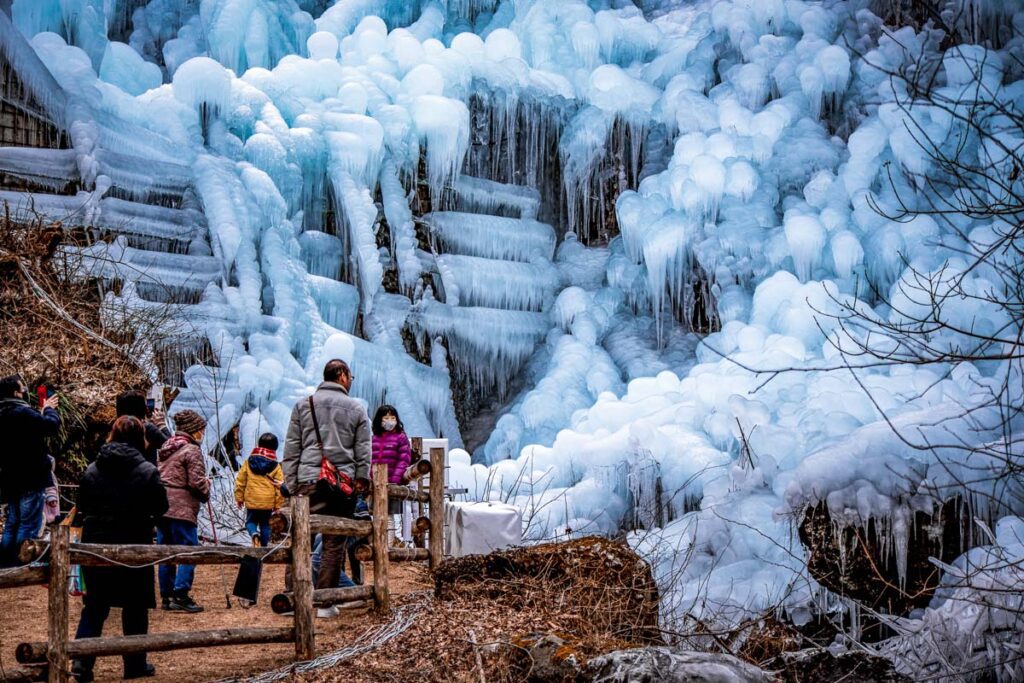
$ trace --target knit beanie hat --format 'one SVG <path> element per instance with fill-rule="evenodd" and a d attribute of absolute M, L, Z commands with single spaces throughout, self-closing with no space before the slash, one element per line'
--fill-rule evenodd
<path fill-rule="evenodd" d="M 194 434 L 205 429 L 207 424 L 204 418 L 194 411 L 186 409 L 175 414 L 173 418 L 176 430 L 188 434 Z"/>

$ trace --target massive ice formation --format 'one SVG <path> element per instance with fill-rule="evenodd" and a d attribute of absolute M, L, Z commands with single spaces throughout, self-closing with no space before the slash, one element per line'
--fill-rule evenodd
<path fill-rule="evenodd" d="M 809 575 L 792 525 L 807 505 L 826 504 L 837 524 L 878 523 L 888 531 L 902 572 L 913 511 L 929 510 L 962 491 L 969 467 L 993 472 L 999 462 L 965 460 L 965 449 L 935 449 L 936 429 L 1020 461 L 1019 443 L 993 427 L 999 421 L 980 407 L 994 393 L 1010 391 L 1007 405 L 1021 405 L 1019 368 L 1013 360 L 849 366 L 842 350 L 897 344 L 876 329 L 839 324 L 844 312 L 860 311 L 863 321 L 902 324 L 924 313 L 905 285 L 924 272 L 950 294 L 941 312 L 953 325 L 932 335 L 933 348 L 964 349 L 964 328 L 991 334 L 1017 324 L 996 306 L 978 303 L 993 286 L 993 272 L 969 265 L 1007 226 L 981 218 L 891 220 L 905 201 L 926 196 L 917 178 L 935 169 L 913 132 L 966 145 L 965 153 L 1009 176 L 1015 172 L 1005 149 L 977 143 L 952 116 L 923 102 L 903 107 L 913 90 L 887 73 L 924 54 L 944 95 L 956 98 L 980 83 L 1000 106 L 1020 105 L 1019 41 L 1000 28 L 1024 21 L 1014 3 L 963 2 L 964 14 L 949 27 L 959 44 L 944 51 L 933 28 L 886 30 L 879 16 L 892 3 L 731 0 L 692 3 L 517 0 L 285 0 L 153 0 L 118 4 L 91 0 L 14 0 L 10 20 L 0 14 L 0 46 L 30 95 L 67 134 L 67 149 L 0 148 L 0 170 L 36 187 L 32 195 L 4 193 L 15 211 L 29 206 L 69 226 L 95 227 L 99 242 L 61 253 L 76 275 L 114 283 L 103 310 L 110 324 L 124 324 L 127 312 L 172 311 L 174 344 L 159 342 L 154 363 L 180 368 L 185 389 L 175 406 L 202 410 L 214 426 L 206 443 L 226 494 L 228 473 L 215 445 L 237 423 L 245 451 L 261 430 L 284 432 L 291 404 L 310 390 L 325 359 L 340 355 L 356 364 L 355 394 L 369 404 L 395 403 L 410 431 L 479 444 L 472 455 L 454 450 L 449 477 L 478 498 L 502 498 L 524 508 L 529 539 L 629 530 L 663 582 L 666 622 L 678 626 L 689 615 L 730 622 L 775 607 L 801 622 L 817 609 L 841 609 Z M 974 513 L 988 521 L 1022 512 L 1017 490 L 998 492 Z M 984 557 L 1019 553 L 1019 522 L 1007 516 Z M 937 620 L 960 595 L 992 586 L 953 585 L 924 619 Z M 899 653 L 919 643 L 918 622 L 902 624 Z M 993 569 L 989 583 L 1021 579 Z"/>

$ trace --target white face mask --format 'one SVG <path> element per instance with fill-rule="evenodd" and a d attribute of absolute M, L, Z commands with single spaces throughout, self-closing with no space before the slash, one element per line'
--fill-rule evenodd
<path fill-rule="evenodd" d="M 384 430 L 390 431 L 394 430 L 397 426 L 397 419 L 393 418 L 383 418 L 381 424 Z"/>

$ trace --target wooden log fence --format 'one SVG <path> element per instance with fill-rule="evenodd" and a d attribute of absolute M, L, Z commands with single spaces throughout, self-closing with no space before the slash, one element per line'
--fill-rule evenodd
<path fill-rule="evenodd" d="M 420 460 L 413 463 L 407 468 L 403 474 L 403 482 L 410 483 L 419 479 L 422 477 L 431 473 L 431 466 L 428 460 Z"/>
<path fill-rule="evenodd" d="M 373 563 L 374 571 L 374 598 L 378 607 L 381 611 L 386 612 L 390 610 L 390 592 L 388 584 L 389 562 L 388 552 L 381 550 L 388 548 L 388 501 L 390 491 L 388 481 L 388 472 L 386 463 L 377 463 L 372 466 L 371 472 L 372 478 L 372 507 L 371 516 L 373 529 L 372 540 L 372 546 L 378 551 L 374 553 Z"/>
<path fill-rule="evenodd" d="M 387 493 L 389 497 L 401 500 L 405 500 L 428 503 L 429 501 L 429 493 L 417 491 L 406 486 L 395 484 L 387 484 Z"/>
<path fill-rule="evenodd" d="M 16 588 L 26 586 L 45 584 L 48 580 L 49 574 L 49 570 L 47 566 L 38 565 L 40 566 L 25 566 L 7 569 L 0 569 L 0 589 L 11 588 Z"/>
<path fill-rule="evenodd" d="M 169 562 L 172 555 L 174 564 L 211 565 L 237 564 L 245 557 L 255 558 L 266 564 L 287 564 L 291 557 L 291 550 L 287 548 L 270 549 L 246 547 L 221 546 L 142 545 L 92 544 L 74 543 L 70 545 L 70 563 L 82 566 L 106 566 L 117 565 L 140 566 Z M 52 544 L 46 541 L 32 540 L 23 543 L 20 553 L 21 558 L 39 555 L 34 551 L 38 548 L 44 549 Z"/>
<path fill-rule="evenodd" d="M 295 661 L 307 661 L 315 657 L 315 639 L 312 572 L 312 543 L 309 519 L 309 498 L 302 496 L 294 500 L 291 507 L 292 515 L 292 585 L 296 596 L 294 613 Z"/>
<path fill-rule="evenodd" d="M 290 643 L 296 638 L 292 627 L 254 627 L 181 632 L 158 633 L 141 635 L 88 638 L 66 642 L 67 653 L 70 657 L 118 655 L 208 647 L 273 643 Z M 50 649 L 47 642 L 24 642 L 17 646 L 15 658 L 19 663 L 28 664 L 47 661 Z"/>
<path fill-rule="evenodd" d="M 10 683 L 25 683 L 37 681 L 47 681 L 48 669 L 45 664 L 38 664 L 36 665 L 26 665 L 15 667 L 7 665 L 3 666 L 4 681 Z"/>
<path fill-rule="evenodd" d="M 362 586 L 358 585 L 346 588 L 314 589 L 312 596 L 313 605 L 317 607 L 325 607 L 373 599 L 374 595 L 374 586 Z M 271 601 L 271 608 L 275 613 L 284 614 L 294 610 L 294 592 L 286 592 L 275 594 Z"/>
<path fill-rule="evenodd" d="M 429 559 L 429 550 L 425 548 L 390 548 L 388 551 L 388 562 L 399 562 L 422 561 Z M 374 551 L 372 547 L 367 545 L 358 547 L 355 552 L 355 558 L 362 562 L 368 562 L 374 559 Z"/>
<path fill-rule="evenodd" d="M 429 492 L 429 516 L 430 520 L 429 541 L 429 566 L 431 571 L 437 570 L 443 558 L 444 501 L 445 483 L 444 479 L 445 461 L 445 452 L 443 448 L 430 448 L 430 459 L 432 471 Z"/>
<path fill-rule="evenodd" d="M 388 578 L 390 562 L 428 561 L 433 571 L 443 559 L 444 497 L 444 448 L 430 448 L 430 459 L 412 463 L 404 478 L 418 487 L 388 484 L 386 464 L 372 466 L 372 521 L 310 514 L 308 497 L 296 495 L 290 499 L 290 509 L 278 517 L 290 534 L 290 546 L 255 548 L 228 546 L 174 546 L 71 543 L 69 527 L 53 526 L 50 541 L 25 541 L 18 554 L 26 566 L 0 570 L 0 590 L 48 584 L 48 642 L 20 642 L 15 659 L 24 666 L 7 669 L 4 680 L 47 680 L 53 683 L 71 683 L 71 659 L 82 656 L 107 656 L 208 647 L 294 642 L 296 661 L 306 661 L 315 657 L 315 608 L 373 599 L 377 611 L 389 612 L 391 600 Z M 295 613 L 292 627 L 219 629 L 69 640 L 70 602 L 68 587 L 71 566 L 145 566 L 163 563 L 202 565 L 237 565 L 245 558 L 255 558 L 266 564 L 290 564 L 292 590 L 274 595 L 270 604 L 276 613 Z M 318 533 L 370 539 L 370 543 L 356 548 L 356 558 L 374 564 L 374 584 L 344 588 L 314 589 L 312 578 L 312 536 Z M 428 536 L 429 548 L 389 548 L 387 541 L 388 498 L 416 501 L 422 514 L 423 504 L 428 503 L 428 516 L 419 517 L 413 524 L 414 537 Z M 423 491 L 422 477 L 430 475 L 429 490 Z"/>

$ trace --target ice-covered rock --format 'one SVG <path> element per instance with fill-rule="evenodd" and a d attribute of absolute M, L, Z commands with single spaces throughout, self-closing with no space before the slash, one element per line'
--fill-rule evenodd
<path fill-rule="evenodd" d="M 654 680 L 677 683 L 766 683 L 772 679 L 768 673 L 731 655 L 689 651 L 664 647 L 652 647 L 623 650 L 599 656 L 587 662 L 586 671 L 589 680 L 604 683 L 622 683 L 639 680 Z"/>

